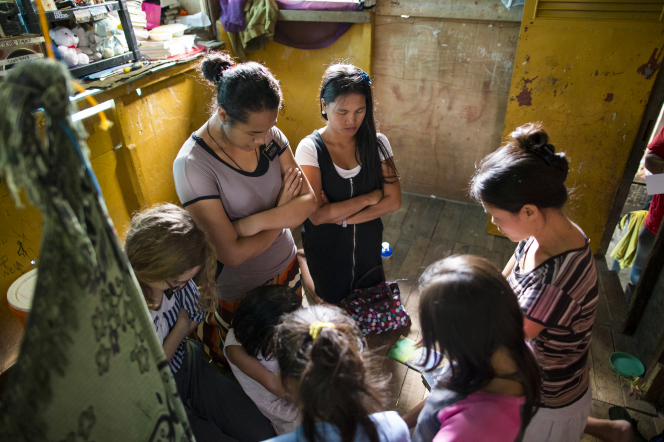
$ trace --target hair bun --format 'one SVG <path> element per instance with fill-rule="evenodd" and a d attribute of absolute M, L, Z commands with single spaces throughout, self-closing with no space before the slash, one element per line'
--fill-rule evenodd
<path fill-rule="evenodd" d="M 510 135 L 510 136 L 516 143 L 519 147 L 528 152 L 550 146 L 552 150 L 554 146 L 548 145 L 548 135 L 544 130 L 541 123 L 537 122 L 535 123 L 527 123 L 515 129 Z M 555 151 L 550 153 L 552 154 L 556 152 Z"/>
<path fill-rule="evenodd" d="M 509 136 L 515 141 L 512 144 L 529 153 L 533 153 L 542 158 L 547 164 L 564 173 L 565 178 L 568 173 L 568 161 L 564 153 L 556 153 L 554 145 L 548 143 L 548 135 L 544 130 L 541 122 L 528 123 L 519 127 L 512 132 Z"/>
<path fill-rule="evenodd" d="M 566 153 L 557 153 L 552 155 L 551 156 L 550 161 L 550 165 L 557 170 L 561 172 L 563 177 L 563 181 L 566 179 L 569 172 L 569 162 L 565 154 Z"/>
<path fill-rule="evenodd" d="M 207 56 L 201 61 L 201 70 L 204 77 L 205 78 L 216 86 L 221 82 L 224 72 L 234 66 L 235 66 L 235 63 L 227 52 L 221 52 L 217 53 L 214 53 Z"/>

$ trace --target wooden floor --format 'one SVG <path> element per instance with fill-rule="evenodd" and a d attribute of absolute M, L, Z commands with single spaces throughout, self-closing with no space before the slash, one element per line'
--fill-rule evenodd
<path fill-rule="evenodd" d="M 442 200 L 403 193 L 401 209 L 383 217 L 384 229 L 383 240 L 389 242 L 394 250 L 391 264 L 386 269 L 388 280 L 405 279 L 399 283 L 403 303 L 411 316 L 413 323 L 409 329 L 402 329 L 381 335 L 370 336 L 369 343 L 374 352 L 380 357 L 384 357 L 401 334 L 415 341 L 419 338 L 420 326 L 418 315 L 419 293 L 417 282 L 422 272 L 429 264 L 453 254 L 473 254 L 487 258 L 501 270 L 510 258 L 516 245 L 505 238 L 497 237 L 486 233 L 487 216 L 480 205 Z M 593 391 L 593 403 L 592 416 L 608 419 L 608 410 L 611 405 L 627 406 L 631 415 L 639 421 L 638 429 L 647 440 L 664 430 L 664 417 L 660 416 L 651 404 L 636 400 L 628 395 L 625 387 L 621 388 L 620 379 L 610 368 L 609 357 L 613 351 L 626 351 L 634 354 L 632 340 L 616 331 L 622 305 L 613 295 L 608 298 L 600 286 L 600 300 L 591 345 L 591 384 Z M 389 384 L 391 396 L 389 408 L 403 414 L 424 399 L 427 393 L 420 374 L 389 358 L 383 358 L 382 363 L 382 373 L 391 377 Z M 601 268 L 601 260 L 597 260 L 599 272 L 606 268 L 606 264 Z M 299 244 L 299 230 L 295 230 L 294 235 Z M 596 441 L 587 436 L 582 441 Z"/>

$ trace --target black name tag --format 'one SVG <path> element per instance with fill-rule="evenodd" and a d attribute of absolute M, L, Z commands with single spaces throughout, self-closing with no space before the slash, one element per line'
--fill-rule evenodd
<path fill-rule="evenodd" d="M 267 145 L 268 146 L 263 148 L 262 153 L 271 161 L 275 159 L 278 155 L 281 150 L 281 148 L 275 140 L 273 140 Z"/>

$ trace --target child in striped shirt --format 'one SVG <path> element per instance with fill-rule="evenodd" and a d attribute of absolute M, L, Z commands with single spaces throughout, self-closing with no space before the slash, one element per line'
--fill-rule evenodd
<path fill-rule="evenodd" d="M 269 420 L 265 418 L 238 385 L 229 380 L 203 359 L 203 346 L 201 342 L 191 340 L 186 338 L 205 317 L 206 312 L 215 310 L 216 298 L 214 275 L 216 264 L 215 253 L 204 232 L 198 228 L 189 214 L 183 209 L 172 204 L 162 204 L 135 215 L 132 219 L 125 243 L 125 250 L 144 295 L 157 334 L 161 341 L 193 432 L 198 441 L 257 442 L 275 436 Z"/>

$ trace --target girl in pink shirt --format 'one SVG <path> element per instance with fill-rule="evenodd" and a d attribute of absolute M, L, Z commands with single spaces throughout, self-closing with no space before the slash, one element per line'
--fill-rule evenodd
<path fill-rule="evenodd" d="M 520 441 L 539 400 L 540 373 L 537 363 L 525 340 L 522 314 L 513 292 L 500 272 L 488 260 L 470 255 L 451 257 L 437 262 L 428 267 L 421 278 L 420 316 L 422 329 L 422 344 L 426 350 L 427 365 L 432 358 L 439 366 L 446 359 L 451 362 L 427 399 L 402 417 L 411 426 L 416 425 L 412 438 L 414 442 L 438 442 L 490 440 L 494 442 L 507 442 Z"/>

